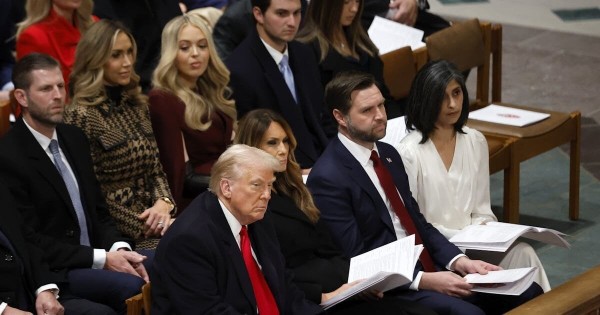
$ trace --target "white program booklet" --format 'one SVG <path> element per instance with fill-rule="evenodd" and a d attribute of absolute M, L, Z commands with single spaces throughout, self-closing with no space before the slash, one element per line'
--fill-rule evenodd
<path fill-rule="evenodd" d="M 527 268 L 522 268 L 494 271 L 489 271 L 487 275 L 475 274 L 469 274 L 464 277 L 468 283 L 474 284 L 472 291 L 495 294 L 508 295 L 521 295 L 525 290 L 531 286 L 537 267 L 529 267 Z"/>
<path fill-rule="evenodd" d="M 373 290 L 384 292 L 412 282 L 413 273 L 416 263 L 423 249 L 423 245 L 415 245 L 415 239 L 413 235 L 404 238 L 351 258 L 348 280 L 349 283 L 360 279 L 360 281 L 347 290 L 342 292 L 321 305 L 325 310 L 353 296 L 366 290 Z"/>
<path fill-rule="evenodd" d="M 479 120 L 489 122 L 514 126 L 521 127 L 533 124 L 548 118 L 551 114 L 531 111 L 508 107 L 494 104 L 491 104 L 481 109 L 469 112 L 469 119 Z"/>
<path fill-rule="evenodd" d="M 400 142 L 408 133 L 405 122 L 405 116 L 394 118 L 387 121 L 386 134 L 380 141 L 387 143 L 395 147 L 397 147 Z"/>
<path fill-rule="evenodd" d="M 569 248 L 570 244 L 564 239 L 565 234 L 561 232 L 551 229 L 524 225 L 499 222 L 489 222 L 484 225 L 470 225 L 461 230 L 458 234 L 454 235 L 449 241 L 462 248 L 469 249 L 504 252 L 520 237 L 528 238 L 549 244 L 562 247 Z"/>
<path fill-rule="evenodd" d="M 377 16 L 376 15 L 368 31 L 369 36 L 378 49 L 380 55 L 408 46 L 410 46 L 413 51 L 426 45 L 422 41 L 424 32 L 421 30 L 393 21 Z"/>

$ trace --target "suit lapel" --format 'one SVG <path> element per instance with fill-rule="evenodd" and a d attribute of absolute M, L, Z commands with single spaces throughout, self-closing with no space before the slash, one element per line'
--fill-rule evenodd
<path fill-rule="evenodd" d="M 250 48 L 257 60 L 263 70 L 265 78 L 275 96 L 279 111 L 288 122 L 292 128 L 299 144 L 296 149 L 314 161 L 316 161 L 318 154 L 314 150 L 306 151 L 314 146 L 311 134 L 307 127 L 306 117 L 309 113 L 302 113 L 306 109 L 302 107 L 303 97 L 299 91 L 298 96 L 299 104 L 296 104 L 290 91 L 278 67 L 262 42 L 256 31 L 252 31 L 248 36 L 252 36 Z M 294 75 L 294 79 L 297 80 L 297 76 L 293 68 Z M 296 81 L 296 86 L 300 81 Z"/>
<path fill-rule="evenodd" d="M 41 147 L 33 135 L 22 120 L 19 120 L 14 127 L 15 136 L 19 139 L 23 146 L 24 151 L 29 161 L 29 165 L 40 175 L 40 177 L 46 180 L 51 190 L 53 188 L 70 210 L 71 215 L 76 219 L 76 215 L 66 186 L 60 174 L 46 152 Z"/>
<path fill-rule="evenodd" d="M 341 142 L 336 136 L 333 141 L 335 141 L 335 148 L 339 155 L 342 156 L 341 162 L 349 169 L 349 173 L 357 185 L 369 195 L 375 206 L 378 215 L 384 224 L 392 231 L 394 231 L 390 216 L 385 203 L 382 199 L 379 193 L 369 177 L 363 167 Z"/>
<path fill-rule="evenodd" d="M 238 282 L 249 303 L 256 309 L 256 303 L 251 282 L 239 248 L 235 239 L 230 232 L 231 230 L 227 221 L 222 211 L 217 197 L 213 194 L 207 194 L 206 206 L 205 209 L 211 209 L 210 214 L 216 226 L 214 235 L 220 239 L 227 255 L 231 259 Z"/>

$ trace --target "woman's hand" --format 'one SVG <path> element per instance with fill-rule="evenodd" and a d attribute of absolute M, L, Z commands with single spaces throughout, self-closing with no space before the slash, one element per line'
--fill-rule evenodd
<path fill-rule="evenodd" d="M 363 280 L 357 280 L 350 283 L 347 283 L 343 285 L 334 291 L 327 293 L 322 293 L 321 303 L 323 303 L 329 300 L 334 297 L 350 288 L 358 283 Z"/>
<path fill-rule="evenodd" d="M 157 237 L 164 235 L 164 234 L 172 223 L 170 212 L 172 210 L 172 206 L 163 200 L 159 198 L 152 207 L 147 209 L 137 217 L 141 220 L 145 221 L 144 226 L 144 235 L 146 238 L 154 236 Z"/>

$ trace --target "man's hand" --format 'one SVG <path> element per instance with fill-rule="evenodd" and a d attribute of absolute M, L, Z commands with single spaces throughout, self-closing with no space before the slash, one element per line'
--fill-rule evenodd
<path fill-rule="evenodd" d="M 393 12 L 391 16 L 388 16 L 388 18 L 397 22 L 410 26 L 414 26 L 418 15 L 418 8 L 417 1 L 413 0 L 392 0 L 389 5 L 391 12 Z"/>
<path fill-rule="evenodd" d="M 454 273 L 449 271 L 442 271 L 440 272 L 429 272 L 423 273 L 421 280 L 419 284 L 419 289 L 432 290 L 447 295 L 455 297 L 466 297 L 472 294 L 471 290 L 473 285 L 467 283 L 465 279 Z"/>
<path fill-rule="evenodd" d="M 37 315 L 64 315 L 64 309 L 62 305 L 58 302 L 54 293 L 48 290 L 39 293 L 36 299 L 36 303 L 35 303 Z"/>
<path fill-rule="evenodd" d="M 498 266 L 479 260 L 472 260 L 467 257 L 463 256 L 456 260 L 451 268 L 456 271 L 462 275 L 477 273 L 484 275 L 489 271 L 501 270 L 502 268 Z"/>
<path fill-rule="evenodd" d="M 164 201 L 159 199 L 155 203 L 152 207 L 147 209 L 139 215 L 138 214 L 138 219 L 144 221 L 144 236 L 147 238 L 152 236 L 157 237 L 164 235 L 171 223 L 171 217 L 170 212 L 172 207 Z"/>
<path fill-rule="evenodd" d="M 147 257 L 133 251 L 117 250 L 119 251 L 107 252 L 107 254 L 104 269 L 120 272 L 128 273 L 143 278 L 147 282 L 149 282 L 149 278 L 147 273 L 142 263 Z"/>

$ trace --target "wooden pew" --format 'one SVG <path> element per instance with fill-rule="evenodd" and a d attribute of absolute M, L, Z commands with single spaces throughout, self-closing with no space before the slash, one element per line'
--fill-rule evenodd
<path fill-rule="evenodd" d="M 506 314 L 513 315 L 546 314 L 563 314 L 567 315 L 576 314 L 600 314 L 600 265 L 595 267 L 542 295 L 514 309 Z"/>

